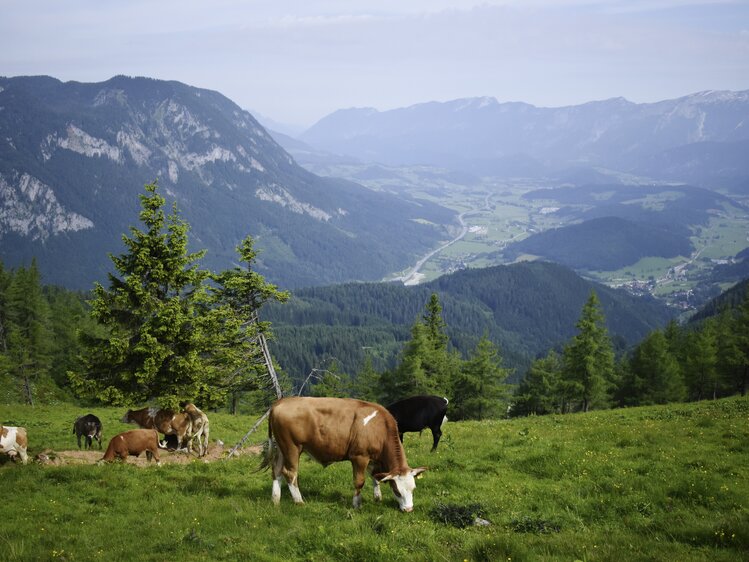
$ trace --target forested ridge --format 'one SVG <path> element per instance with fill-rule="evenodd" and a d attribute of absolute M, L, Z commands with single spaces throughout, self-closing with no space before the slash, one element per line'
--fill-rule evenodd
<path fill-rule="evenodd" d="M 592 287 L 599 294 L 606 317 L 607 325 L 619 348 L 633 345 L 652 330 L 666 325 L 673 313 L 657 301 L 634 298 L 626 293 L 586 281 L 565 267 L 546 262 L 532 262 L 461 271 L 422 285 L 407 287 L 393 283 L 350 284 L 311 288 L 295 291 L 290 301 L 282 305 L 271 304 L 263 311 L 263 318 L 272 321 L 276 338 L 271 346 L 279 362 L 292 378 L 304 376 L 313 368 L 324 368 L 333 358 L 349 372 L 357 370 L 368 355 L 379 368 L 392 367 L 413 323 L 432 293 L 438 293 L 452 346 L 465 355 L 485 333 L 502 351 L 506 365 L 516 370 L 512 380 L 516 380 L 535 356 L 563 343 L 574 333 L 574 322 Z"/>

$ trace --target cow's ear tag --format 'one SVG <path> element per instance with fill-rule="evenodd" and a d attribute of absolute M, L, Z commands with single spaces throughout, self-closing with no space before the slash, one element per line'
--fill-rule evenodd
<path fill-rule="evenodd" d="M 418 474 L 414 477 L 417 479 L 421 479 L 423 477 L 424 473 L 423 472 Z"/>

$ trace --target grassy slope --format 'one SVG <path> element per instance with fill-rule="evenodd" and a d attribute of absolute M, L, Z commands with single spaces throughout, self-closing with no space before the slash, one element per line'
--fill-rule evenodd
<path fill-rule="evenodd" d="M 140 468 L 130 465 L 88 466 L 21 466 L 5 461 L 0 471 L 5 496 L 0 504 L 0 520 L 14 523 L 0 528 L 0 550 L 6 560 L 85 560 L 242 559 L 265 560 L 397 560 L 745 560 L 749 544 L 749 398 L 504 421 L 448 423 L 439 451 L 430 454 L 431 436 L 406 435 L 406 448 L 411 466 L 430 466 L 415 493 L 415 513 L 401 514 L 387 489 L 383 505 L 374 504 L 368 484 L 362 510 L 351 510 L 351 468 L 344 462 L 324 469 L 306 459 L 301 468 L 300 485 L 307 502 L 302 508 L 293 505 L 285 487 L 279 509 L 270 503 L 270 475 L 254 472 L 258 459 L 250 456 L 222 462 Z M 70 425 L 80 410 L 69 406 L 43 407 L 0 406 L 0 418 L 28 426 L 32 455 L 48 447 L 60 450 L 75 447 Z M 481 502 L 492 526 L 458 529 L 431 520 L 429 511 L 439 503 L 469 504 Z M 233 445 L 253 422 L 254 418 L 212 414 L 212 436 Z M 108 437 L 125 427 L 116 422 L 121 410 L 97 409 Z M 532 532 L 544 526 L 559 528 L 545 533 Z"/>

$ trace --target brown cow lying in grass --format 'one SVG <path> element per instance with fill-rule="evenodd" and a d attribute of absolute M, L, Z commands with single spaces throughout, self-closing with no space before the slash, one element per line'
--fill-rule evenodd
<path fill-rule="evenodd" d="M 183 412 L 176 413 L 170 410 L 165 410 L 151 407 L 147 407 L 139 410 L 128 410 L 122 419 L 122 423 L 128 423 L 135 424 L 144 429 L 155 429 L 159 432 L 165 435 L 176 435 L 178 443 L 178 449 L 187 448 L 187 438 L 192 434 L 192 420 L 190 416 Z M 162 448 L 166 448 L 165 444 Z"/>
<path fill-rule="evenodd" d="M 110 441 L 104 456 L 99 462 L 109 462 L 119 458 L 125 461 L 128 456 L 138 456 L 145 451 L 147 459 L 150 462 L 153 457 L 160 466 L 160 460 L 158 450 L 158 433 L 152 429 L 137 429 L 127 431 L 114 436 Z"/>
<path fill-rule="evenodd" d="M 22 427 L 4 426 L 0 425 L 0 453 L 4 453 L 15 459 L 15 455 L 20 455 L 23 464 L 27 464 L 28 460 L 27 449 L 28 443 L 26 429 Z"/>

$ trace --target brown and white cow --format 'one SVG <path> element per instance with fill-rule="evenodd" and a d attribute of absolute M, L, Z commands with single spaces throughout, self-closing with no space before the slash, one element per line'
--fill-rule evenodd
<path fill-rule="evenodd" d="M 137 410 L 128 410 L 122 419 L 122 423 L 128 423 L 135 424 L 144 429 L 155 429 L 159 432 L 165 435 L 176 435 L 178 442 L 178 448 L 183 448 L 187 446 L 187 436 L 191 434 L 192 428 L 192 421 L 189 415 L 183 412 L 176 413 L 170 410 L 165 410 L 152 407 L 147 407 Z"/>
<path fill-rule="evenodd" d="M 27 464 L 28 460 L 27 450 L 28 442 L 26 430 L 24 427 L 4 426 L 0 426 L 0 452 L 8 455 L 14 459 L 16 455 L 20 456 L 23 464 Z"/>
<path fill-rule="evenodd" d="M 208 451 L 209 438 L 210 430 L 208 416 L 201 410 L 191 403 L 186 403 L 183 407 L 185 413 L 190 417 L 192 425 L 190 434 L 188 437 L 188 450 L 192 449 L 193 442 L 197 441 L 198 451 L 198 456 L 203 457 Z"/>
<path fill-rule="evenodd" d="M 379 482 L 389 482 L 402 511 L 413 511 L 413 493 L 416 477 L 427 468 L 409 468 L 398 434 L 397 425 L 391 414 L 381 405 L 352 399 L 307 397 L 287 397 L 274 403 L 269 414 L 269 445 L 267 454 L 261 467 L 271 467 L 273 472 L 272 501 L 277 505 L 281 500 L 281 475 L 285 478 L 294 502 L 301 505 L 303 499 L 298 486 L 298 467 L 301 453 L 306 452 L 323 465 L 346 460 L 352 463 L 354 478 L 353 506 L 358 509 L 362 503 L 361 490 L 365 482 L 366 471 L 369 466 L 375 482 L 375 500 L 381 500 Z"/>
<path fill-rule="evenodd" d="M 114 436 L 110 441 L 104 456 L 99 462 L 109 462 L 119 458 L 125 461 L 128 456 L 138 456 L 145 451 L 147 459 L 150 462 L 153 457 L 160 466 L 160 460 L 158 450 L 158 434 L 156 430 L 152 429 L 137 429 L 127 431 Z"/>

